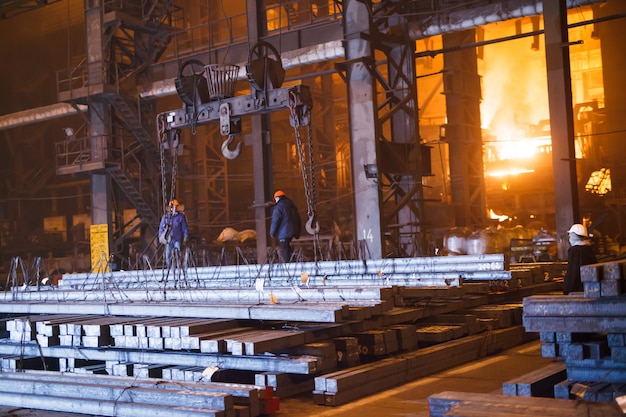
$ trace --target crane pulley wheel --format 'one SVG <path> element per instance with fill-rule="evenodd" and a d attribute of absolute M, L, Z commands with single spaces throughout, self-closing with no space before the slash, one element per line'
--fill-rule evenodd
<path fill-rule="evenodd" d="M 269 90 L 281 87 L 285 77 L 285 73 L 279 53 L 273 45 L 264 41 L 260 41 L 253 46 L 249 51 L 248 60 L 246 67 L 247 76 L 252 87 L 258 91 L 262 91 Z"/>
<path fill-rule="evenodd" d="M 189 59 L 180 66 L 175 83 L 176 89 L 180 97 L 184 103 L 190 106 L 206 103 L 210 100 L 207 80 L 205 76 L 204 64 L 200 61 L 196 59 Z"/>

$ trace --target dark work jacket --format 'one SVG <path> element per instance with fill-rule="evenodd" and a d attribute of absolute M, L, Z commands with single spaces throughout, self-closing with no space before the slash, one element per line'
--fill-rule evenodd
<path fill-rule="evenodd" d="M 280 239 L 299 238 L 301 230 L 301 219 L 298 210 L 290 199 L 284 196 L 279 198 L 279 200 L 274 207 L 272 217 L 272 221 L 270 229 L 270 236 Z"/>
<path fill-rule="evenodd" d="M 572 292 L 582 292 L 584 289 L 581 280 L 580 267 L 584 265 L 592 264 L 597 262 L 592 246 L 588 245 L 576 245 L 570 247 L 568 250 L 568 262 L 566 274 L 564 280 L 564 294 L 568 294 Z"/>
<path fill-rule="evenodd" d="M 168 223 L 170 224 L 171 228 L 171 234 L 172 242 L 176 241 L 182 243 L 184 239 L 188 237 L 188 227 L 185 215 L 179 212 L 173 214 L 169 213 L 164 214 L 161 220 L 159 230 L 159 234 L 160 236 Z"/>

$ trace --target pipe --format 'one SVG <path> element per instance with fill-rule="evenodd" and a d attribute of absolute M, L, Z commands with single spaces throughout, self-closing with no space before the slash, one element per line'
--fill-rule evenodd
<path fill-rule="evenodd" d="M 534 31 L 483 41 L 476 42 L 462 45 L 434 50 L 425 50 L 414 54 L 415 58 L 426 57 L 424 56 L 433 57 L 439 54 L 451 52 L 466 49 L 479 47 L 511 40 L 513 40 L 533 36 L 543 35 L 545 31 L 543 29 Z M 579 22 L 567 25 L 568 29 L 587 25 L 594 24 L 616 19 L 626 18 L 626 13 L 623 13 Z M 579 44 L 583 41 L 576 41 L 569 44 Z"/>
<path fill-rule="evenodd" d="M 470 29 L 476 27 L 512 19 L 534 16 L 543 14 L 543 0 L 504 0 L 499 2 L 477 7 L 470 9 L 463 8 L 458 11 L 439 13 L 432 11 L 430 15 L 420 20 L 407 23 L 408 37 L 413 40 L 418 40 L 429 37 L 457 31 Z M 605 2 L 607 0 L 566 0 L 568 9 Z"/>
<path fill-rule="evenodd" d="M 0 116 L 0 130 L 8 129 L 63 117 L 78 114 L 78 112 L 85 112 L 88 110 L 88 106 L 78 104 L 76 108 L 67 103 L 57 103 L 55 104 L 49 105 Z"/>

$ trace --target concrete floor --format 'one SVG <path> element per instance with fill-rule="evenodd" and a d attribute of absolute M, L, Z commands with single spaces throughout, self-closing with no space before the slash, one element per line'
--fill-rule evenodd
<path fill-rule="evenodd" d="M 487 393 L 501 393 L 502 383 L 511 379 L 542 367 L 554 360 L 541 357 L 539 341 L 534 341 L 505 351 L 501 353 L 442 372 L 415 381 L 338 407 L 316 405 L 310 394 L 294 398 L 281 399 L 281 410 L 272 416 L 282 417 L 429 417 L 427 398 L 432 394 L 444 391 L 453 391 Z M 27 417 L 80 417 L 80 414 L 62 413 L 4 407 L 0 406 L 0 416 Z"/>
<path fill-rule="evenodd" d="M 501 393 L 502 383 L 549 364 L 553 359 L 542 358 L 539 341 L 534 341 L 505 351 L 500 354 L 492 356 L 417 380 L 413 382 L 337 407 L 315 405 L 311 396 L 282 399 L 280 412 L 275 416 L 303 417 L 429 417 L 427 400 L 428 396 L 442 391 L 454 391 L 484 393 Z"/>

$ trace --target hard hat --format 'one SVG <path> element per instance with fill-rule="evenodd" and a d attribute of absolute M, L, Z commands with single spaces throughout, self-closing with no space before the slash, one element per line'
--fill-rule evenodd
<path fill-rule="evenodd" d="M 174 206 L 178 206 L 179 205 L 179 201 L 176 199 L 174 199 L 169 203 Z"/>
<path fill-rule="evenodd" d="M 586 227 L 581 224 L 573 224 L 568 231 L 568 233 L 574 233 L 579 236 L 586 237 L 588 237 L 588 233 Z"/>
<path fill-rule="evenodd" d="M 274 199 L 278 198 L 276 197 L 286 196 L 285 192 L 281 190 L 277 190 L 274 194 Z"/>

